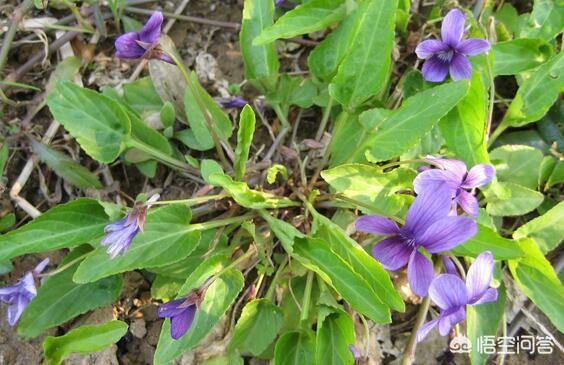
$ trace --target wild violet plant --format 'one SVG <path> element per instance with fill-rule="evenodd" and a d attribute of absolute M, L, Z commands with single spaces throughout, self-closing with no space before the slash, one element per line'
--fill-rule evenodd
<path fill-rule="evenodd" d="M 285 1 L 245 0 L 239 37 L 248 91 L 226 101 L 209 94 L 162 31 L 163 15 L 156 11 L 139 31 L 126 33 L 115 39 L 115 56 L 128 61 L 149 60 L 150 76 L 124 85 L 122 92 L 108 87 L 98 91 L 61 80 L 48 94 L 48 109 L 91 159 L 105 166 L 117 161 L 135 168 L 151 180 L 160 168 L 196 185 L 200 193 L 172 200 L 156 185 L 163 198 L 138 199 L 131 208 L 83 196 L 47 210 L 36 218 L 0 237 L 0 260 L 64 249 L 65 258 L 38 280 L 45 263 L 21 278 L 9 278 L 0 292 L 0 300 L 8 305 L 8 320 L 23 337 L 35 337 L 86 312 L 117 302 L 125 272 L 138 271 L 151 282 L 152 303 L 163 323 L 153 363 L 166 364 L 206 344 L 205 338 L 213 331 L 225 336 L 214 344 L 218 363 L 243 364 L 246 358 L 272 359 L 275 364 L 352 364 L 367 361 L 366 334 L 355 331 L 355 323 L 385 325 L 399 321 L 398 312 L 417 319 L 411 328 L 403 330 L 409 339 L 401 357 L 402 364 L 413 363 L 416 346 L 438 326 L 446 346 L 456 336 L 466 335 L 475 345 L 481 336 L 496 336 L 512 319 L 505 314 L 507 285 L 531 300 L 560 332 L 564 327 L 564 288 L 548 257 L 556 257 L 563 234 L 561 136 L 556 135 L 540 149 L 541 131 L 559 111 L 563 64 L 552 18 L 541 24 L 535 20 L 544 7 L 536 1 L 527 23 L 514 24 L 491 4 L 478 10 L 475 19 L 467 9 L 431 8 L 419 46 L 398 63 L 393 52 L 404 52 L 407 29 L 424 25 L 410 17 L 409 2 L 366 0 L 335 0 Z M 326 34 L 308 53 L 308 74 L 291 74 L 281 67 L 277 41 L 316 33 Z M 496 96 L 495 77 L 513 74 L 520 83 L 513 100 Z M 124 335 L 127 325 L 117 320 L 92 331 L 100 341 Z M 272 141 L 259 132 L 254 109 L 265 124 L 277 122 Z M 484 364 L 488 357 L 474 348 L 469 355 L 472 363 Z M 72 172 L 89 181 L 98 177 L 75 167 Z M 437 32 L 442 13 L 441 40 L 425 39 Z M 527 140 L 521 140 L 521 132 L 506 129 L 527 126 Z M 72 183 L 68 169 L 54 171 Z M 408 286 L 399 290 L 401 275 L 407 275 Z M 425 59 L 421 73 L 415 66 L 417 57 Z M 318 132 L 312 135 L 302 126 L 307 122 Z M 157 114 L 161 128 L 147 122 Z M 233 122 L 224 108 L 240 114 Z M 63 344 L 73 336 L 55 338 Z M 52 360 L 46 339 L 46 359 Z M 82 349 L 98 349 L 101 342 Z"/>

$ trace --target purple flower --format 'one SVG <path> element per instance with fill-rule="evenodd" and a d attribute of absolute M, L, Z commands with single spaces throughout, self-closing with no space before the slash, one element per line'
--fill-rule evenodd
<path fill-rule="evenodd" d="M 413 181 L 415 193 L 419 193 L 424 190 L 433 190 L 439 185 L 446 184 L 451 190 L 452 197 L 455 205 L 457 204 L 468 214 L 475 217 L 478 215 L 478 200 L 468 191 L 486 185 L 491 181 L 495 175 L 495 168 L 487 164 L 479 164 L 473 167 L 468 171 L 467 167 L 462 161 L 437 158 L 428 155 L 425 159 L 441 168 L 439 169 L 429 169 L 420 173 Z"/>
<path fill-rule="evenodd" d="M 281 8 L 292 9 L 296 7 L 296 4 L 288 0 L 276 0 L 274 1 L 276 9 L 277 8 Z"/>
<path fill-rule="evenodd" d="M 459 9 L 453 9 L 444 18 L 441 29 L 442 40 L 425 40 L 418 45 L 415 51 L 418 57 L 426 60 L 423 66 L 422 71 L 425 80 L 432 82 L 440 82 L 444 80 L 449 72 L 452 79 L 457 80 L 468 79 L 471 77 L 472 65 L 466 56 L 475 56 L 489 50 L 490 44 L 487 40 L 479 39 L 470 39 L 462 40 L 465 28 L 465 16 Z"/>
<path fill-rule="evenodd" d="M 49 263 L 49 259 L 44 259 L 30 272 L 26 273 L 17 283 L 11 286 L 0 288 L 0 301 L 8 304 L 7 318 L 10 326 L 12 326 L 16 323 L 31 300 L 37 295 L 36 284 L 36 279 Z"/>
<path fill-rule="evenodd" d="M 159 306 L 157 314 L 162 318 L 171 318 L 171 337 L 176 340 L 183 336 L 190 328 L 193 322 L 195 314 L 201 303 L 202 299 L 202 293 L 199 291 L 193 291 L 183 298 L 170 301 Z"/>
<path fill-rule="evenodd" d="M 237 97 L 224 97 L 216 98 L 216 100 L 221 107 L 224 108 L 228 109 L 233 108 L 242 108 L 249 103 L 244 98 L 240 96 L 235 96 Z"/>
<path fill-rule="evenodd" d="M 140 58 L 153 59 L 159 59 L 170 63 L 174 63 L 171 58 L 163 53 L 159 46 L 163 16 L 161 12 L 154 12 L 147 22 L 139 32 L 131 32 L 124 34 L 117 38 L 115 42 L 116 54 L 117 57 L 125 59 L 136 59 Z"/>
<path fill-rule="evenodd" d="M 457 275 L 447 274 L 439 275 L 432 283 L 429 289 L 429 295 L 431 300 L 441 309 L 439 317 L 423 325 L 419 330 L 417 334 L 417 341 L 421 342 L 438 323 L 440 335 L 444 336 L 448 335 L 451 329 L 458 323 L 463 321 L 466 317 L 466 305 L 477 305 L 497 300 L 498 293 L 497 289 L 488 287 L 493 277 L 494 261 L 491 252 L 487 251 L 478 256 L 475 261 L 470 267 L 467 274 L 466 283 Z"/>
<path fill-rule="evenodd" d="M 144 227 L 147 211 L 151 203 L 159 199 L 159 195 L 155 193 L 147 202 L 136 208 L 135 208 L 122 219 L 110 224 L 105 227 L 104 231 L 106 235 L 101 241 L 101 245 L 108 246 L 107 252 L 110 256 L 111 259 L 126 253 L 132 241 L 139 231 L 142 231 Z"/>
<path fill-rule="evenodd" d="M 408 211 L 405 225 L 399 228 L 395 222 L 382 216 L 375 215 L 360 217 L 356 222 L 356 229 L 360 231 L 380 235 L 389 235 L 372 249 L 372 256 L 381 263 L 387 270 L 397 270 L 407 265 L 407 275 L 412 291 L 419 296 L 425 296 L 434 277 L 433 265 L 429 259 L 418 250 L 423 247 L 428 253 L 435 254 L 452 249 L 475 235 L 477 230 L 476 224 L 472 219 L 454 216 L 448 216 L 451 206 L 450 189 L 443 185 L 433 190 L 422 192 L 416 198 Z"/>

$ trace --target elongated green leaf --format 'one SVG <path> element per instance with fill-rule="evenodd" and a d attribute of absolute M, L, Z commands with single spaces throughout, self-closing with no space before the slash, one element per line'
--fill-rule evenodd
<path fill-rule="evenodd" d="M 360 146 L 356 148 L 348 160 L 358 161 L 364 157 L 365 153 L 367 158 L 374 162 L 392 158 L 410 149 L 426 134 L 431 131 L 434 125 L 466 95 L 468 88 L 468 82 L 452 82 L 421 92 L 406 100 L 400 108 L 388 114 L 378 113 L 379 119 L 371 123 L 371 131 L 363 137 Z"/>
<path fill-rule="evenodd" d="M 311 330 L 303 330 L 285 333 L 278 341 L 275 348 L 274 363 L 276 365 L 292 365 L 315 364 L 315 336 Z"/>
<path fill-rule="evenodd" d="M 325 317 L 318 319 L 316 342 L 316 352 L 315 354 L 316 364 L 331 365 L 347 365 L 354 364 L 354 358 L 349 346 L 354 345 L 355 339 L 354 325 L 352 320 L 348 314 L 341 310 L 331 313 Z"/>
<path fill-rule="evenodd" d="M 502 128 L 522 126 L 539 120 L 545 115 L 557 99 L 560 93 L 563 84 L 562 79 L 564 71 L 564 53 L 559 53 L 543 64 L 536 69 L 531 76 L 522 83 L 503 120 L 498 128 Z"/>
<path fill-rule="evenodd" d="M 273 24 L 274 8 L 274 2 L 259 0 L 244 0 L 243 16 L 240 35 L 240 46 L 243 58 L 245 69 L 245 78 L 251 81 L 264 92 L 274 89 L 279 67 L 279 62 L 275 46 L 273 42 L 261 45 L 253 45 L 254 40 L 262 33 L 262 31 Z"/>
<path fill-rule="evenodd" d="M 100 325 L 84 326 L 75 329 L 62 336 L 56 337 L 50 336 L 46 337 L 43 346 L 47 365 L 59 365 L 66 357 L 72 353 L 90 353 L 98 351 L 115 343 L 124 336 L 128 329 L 128 325 L 121 321 L 114 320 Z"/>
<path fill-rule="evenodd" d="M 535 68 L 548 60 L 553 53 L 552 48 L 548 43 L 540 39 L 531 39 L 521 38 L 498 43 L 492 45 L 493 56 L 494 60 L 494 75 L 514 75 L 527 70 Z"/>
<path fill-rule="evenodd" d="M 156 91 L 151 78 L 149 77 L 145 77 L 123 85 L 123 99 L 131 108 L 141 115 L 153 112 L 159 112 L 162 107 L 163 103 L 159 95 Z"/>
<path fill-rule="evenodd" d="M 513 234 L 514 239 L 531 238 L 538 245 L 542 253 L 545 254 L 552 250 L 557 248 L 562 241 L 564 234 L 564 202 L 561 202 L 541 216 L 530 221 L 518 228 Z"/>
<path fill-rule="evenodd" d="M 489 162 L 486 142 L 487 94 L 482 74 L 475 71 L 472 77 L 468 94 L 441 120 L 439 125 L 442 134 L 450 151 L 459 159 L 464 161 L 467 165 L 472 166 L 481 163 L 485 163 Z"/>
<path fill-rule="evenodd" d="M 368 278 L 364 277 L 358 273 L 343 259 L 330 249 L 329 245 L 324 241 L 320 239 L 306 238 L 296 238 L 294 246 L 294 256 L 299 259 L 302 264 L 320 275 L 328 284 L 332 285 L 335 289 L 354 309 L 370 318 L 377 323 L 388 323 L 391 321 L 390 312 L 388 306 L 381 301 L 368 282 Z"/>
<path fill-rule="evenodd" d="M 409 169 L 399 168 L 386 173 L 377 167 L 360 164 L 343 164 L 332 169 L 323 171 L 321 175 L 326 182 L 338 192 L 348 197 L 359 201 L 366 204 L 373 205 L 376 212 L 384 212 L 389 215 L 395 215 L 411 200 L 411 196 L 397 193 L 403 190 L 411 188 L 412 182 L 415 177 L 415 171 Z M 360 208 L 366 213 L 368 213 L 366 208 Z"/>
<path fill-rule="evenodd" d="M 255 123 L 256 123 L 254 111 L 248 104 L 243 109 L 240 116 L 237 144 L 235 155 L 235 166 L 234 166 L 236 175 L 235 179 L 240 181 L 244 177 L 250 149 L 255 129 Z"/>
<path fill-rule="evenodd" d="M 543 194 L 517 184 L 509 182 L 498 182 L 504 191 L 504 194 L 491 193 L 490 189 L 484 191 L 488 202 L 486 208 L 487 212 L 493 216 L 515 216 L 525 214 L 536 208 L 543 202 L 544 198 Z"/>
<path fill-rule="evenodd" d="M 395 17 L 397 6 L 397 0 L 382 1 L 376 0 L 366 0 L 360 5 L 359 14 L 354 26 L 356 30 L 354 38 L 351 42 L 351 48 L 339 66 L 338 70 L 329 87 L 330 96 L 349 109 L 353 109 L 378 93 L 386 84 L 390 72 L 391 56 L 394 41 Z"/>
<path fill-rule="evenodd" d="M 170 156 L 172 153 L 172 147 L 166 138 L 160 133 L 155 130 L 149 126 L 135 114 L 129 113 L 131 124 L 131 134 L 133 138 L 142 143 L 165 154 Z M 147 159 L 151 158 L 151 156 L 147 155 Z M 140 152 L 144 154 L 144 152 L 138 151 Z"/>
<path fill-rule="evenodd" d="M 238 349 L 240 353 L 258 356 L 265 351 L 268 346 L 274 341 L 282 325 L 283 317 L 281 310 L 268 299 L 256 299 L 246 304 L 236 325 L 230 345 L 230 348 Z"/>
<path fill-rule="evenodd" d="M 282 245 L 288 254 L 292 254 L 293 250 L 294 241 L 296 237 L 302 238 L 306 236 L 289 223 L 273 217 L 266 211 L 260 209 L 259 213 L 267 223 L 272 231 L 280 241 Z"/>
<path fill-rule="evenodd" d="M 541 38 L 547 41 L 549 41 L 562 31 L 562 25 L 564 22 L 564 4 L 559 0 L 535 0 L 532 13 L 531 13 L 527 23 L 527 27 L 524 27 L 521 32 L 521 37 L 536 38 Z"/>
<path fill-rule="evenodd" d="M 191 88 L 186 88 L 184 99 L 184 105 L 186 112 L 186 117 L 193 133 L 199 145 L 205 150 L 212 148 L 214 145 L 213 139 L 204 115 L 197 100 L 198 97 L 209 113 L 218 137 L 222 140 L 227 140 L 232 134 L 232 125 L 229 118 L 217 103 L 200 84 L 194 71 L 190 76 L 194 86 L 197 91 L 197 95 L 193 94 Z"/>
<path fill-rule="evenodd" d="M 50 251 L 62 248 L 68 248 L 80 245 L 102 235 L 104 226 L 109 223 L 104 209 L 95 199 L 81 198 L 68 203 L 54 207 L 29 223 L 15 230 L 0 236 L 0 260 L 9 259 L 24 254 Z"/>
<path fill-rule="evenodd" d="M 538 185 L 538 181 L 539 171 L 543 157 L 542 152 L 535 148 L 522 145 L 505 145 L 494 150 L 490 154 L 490 158 L 496 169 L 496 177 L 501 181 L 506 182 L 510 182 L 524 186 L 531 189 L 536 189 Z"/>
<path fill-rule="evenodd" d="M 25 310 L 18 327 L 18 332 L 21 336 L 30 337 L 36 337 L 49 328 L 59 325 L 81 314 L 99 307 L 110 304 L 116 300 L 121 291 L 122 281 L 119 276 L 108 277 L 92 283 L 80 284 L 73 282 L 72 278 L 78 267 L 78 262 L 60 273 L 50 277 L 37 289 L 37 295 Z M 70 253 L 60 265 L 64 265 L 76 258 L 86 253 L 91 249 L 87 245 L 85 248 L 81 247 Z"/>
<path fill-rule="evenodd" d="M 521 248 L 526 252 L 526 256 L 518 260 L 510 260 L 508 264 L 513 277 L 521 290 L 530 298 L 533 303 L 543 311 L 560 332 L 564 332 L 564 287 L 551 265 L 536 244 L 530 239 L 520 239 Z"/>
<path fill-rule="evenodd" d="M 365 162 L 367 161 L 364 154 L 358 153 L 355 156 L 354 151 L 361 146 L 363 140 L 368 136 L 369 131 L 359 122 L 359 114 L 355 113 L 350 114 L 344 111 L 338 115 L 336 119 L 330 146 L 331 152 L 331 161 L 330 166 L 335 167 L 348 162 Z"/>
<path fill-rule="evenodd" d="M 56 88 L 48 95 L 48 106 L 55 119 L 64 126 L 67 131 L 75 138 L 88 155 L 101 162 L 108 163 L 113 162 L 119 155 L 124 147 L 124 138 L 130 133 L 131 123 L 127 114 L 117 102 L 92 90 L 82 88 L 68 81 L 64 81 L 57 84 Z"/>
<path fill-rule="evenodd" d="M 69 182 L 77 187 L 84 189 L 90 188 L 101 189 L 102 185 L 96 176 L 86 168 L 75 161 L 64 153 L 55 150 L 39 142 L 32 140 L 31 144 L 34 153 L 45 163 L 59 175 Z"/>
<path fill-rule="evenodd" d="M 110 260 L 105 247 L 100 246 L 82 262 L 72 279 L 79 283 L 85 283 L 95 281 L 101 278 L 126 271 L 142 268 L 163 266 L 180 260 L 189 255 L 198 245 L 202 228 L 198 225 L 190 225 L 191 211 L 185 205 L 167 205 L 167 206 L 149 211 L 143 233 L 139 232 L 133 240 L 129 249 L 125 254 Z"/>
<path fill-rule="evenodd" d="M 167 319 L 163 325 L 155 354 L 154 361 L 155 365 L 165 365 L 180 355 L 196 346 L 211 330 L 228 309 L 238 295 L 244 284 L 244 279 L 242 274 L 235 270 L 228 270 L 216 279 L 207 290 L 203 301 L 199 309 L 196 313 L 194 320 L 190 329 L 184 336 L 177 340 L 170 338 L 170 320 Z"/>
<path fill-rule="evenodd" d="M 478 231 L 476 235 L 461 245 L 453 249 L 453 251 L 456 255 L 477 257 L 478 255 L 487 250 L 492 252 L 496 260 L 516 259 L 523 256 L 524 254 L 518 243 L 512 240 L 504 238 L 490 228 L 487 227 L 481 224 L 478 224 Z"/>
<path fill-rule="evenodd" d="M 346 14 L 346 9 L 345 0 L 311 0 L 287 12 L 278 19 L 275 24 L 263 30 L 259 37 L 254 40 L 253 45 L 261 45 L 270 43 L 281 38 L 289 38 L 304 34 L 315 32 L 323 29 L 332 24 L 340 21 Z"/>

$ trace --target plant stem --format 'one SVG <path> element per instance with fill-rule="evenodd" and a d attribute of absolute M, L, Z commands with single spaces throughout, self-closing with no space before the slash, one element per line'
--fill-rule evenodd
<path fill-rule="evenodd" d="M 150 155 L 156 159 L 168 165 L 188 172 L 193 173 L 199 174 L 199 171 L 188 164 L 168 155 L 161 151 L 132 137 L 131 137 L 126 140 L 126 145 L 130 147 L 136 148 Z"/>
<path fill-rule="evenodd" d="M 198 223 L 190 224 L 190 231 L 206 230 L 223 226 L 229 225 L 235 223 L 239 223 L 252 218 L 257 215 L 254 213 L 250 213 L 245 215 L 215 220 L 209 221 L 202 223 Z"/>
<path fill-rule="evenodd" d="M 7 61 L 8 55 L 19 24 L 25 14 L 33 5 L 33 0 L 24 0 L 13 12 L 11 21 L 8 30 L 5 35 L 0 52 L 0 76 Z"/>
<path fill-rule="evenodd" d="M 377 208 L 373 206 L 356 200 L 345 196 L 340 194 L 338 194 L 334 197 L 337 199 L 345 201 L 353 204 L 376 212 L 381 215 L 389 218 L 400 224 L 404 224 L 405 222 L 404 220 L 398 217 L 392 216 L 387 213 L 383 211 L 381 211 Z"/>
<path fill-rule="evenodd" d="M 157 201 L 150 204 L 152 205 L 156 205 L 177 204 L 182 204 L 190 207 L 196 205 L 207 202 L 211 200 L 219 200 L 229 196 L 228 194 L 221 193 L 223 194 L 208 195 L 194 198 L 177 200 Z"/>
<path fill-rule="evenodd" d="M 306 285 L 304 291 L 304 295 L 302 305 L 301 317 L 300 318 L 301 322 L 306 322 L 309 316 L 309 311 L 311 299 L 312 285 L 313 284 L 314 272 L 312 271 L 308 271 L 306 279 Z"/>
<path fill-rule="evenodd" d="M 198 106 L 202 113 L 208 129 L 212 137 L 219 158 L 223 165 L 226 170 L 231 170 L 232 168 L 225 155 L 222 147 L 221 142 L 214 125 L 208 110 L 201 99 L 198 91 L 196 87 L 193 83 L 185 67 L 181 60 L 172 52 L 165 52 L 174 62 L 178 67 L 183 75 L 186 81 L 187 85 L 194 97 Z"/>
<path fill-rule="evenodd" d="M 40 277 L 49 277 L 57 274 L 71 267 L 83 259 L 91 253 L 91 251 L 90 251 L 86 253 L 82 255 L 81 255 L 67 263 L 52 271 L 44 274 L 40 274 L 36 276 Z"/>
<path fill-rule="evenodd" d="M 329 100 L 327 106 L 324 111 L 322 118 L 321 123 L 317 132 L 316 135 L 315 139 L 318 141 L 321 139 L 326 128 L 329 119 L 333 104 L 333 98 L 329 97 Z"/>
<path fill-rule="evenodd" d="M 275 104 L 274 106 L 273 104 L 273 109 L 280 120 L 282 124 L 283 128 L 291 128 L 290 124 L 288 121 L 287 116 L 283 113 L 281 108 L 279 104 Z"/>
<path fill-rule="evenodd" d="M 378 167 L 379 169 L 384 170 L 388 168 L 405 164 L 420 163 L 428 163 L 428 162 L 422 159 L 415 159 L 411 160 L 407 160 L 391 162 L 387 164 L 379 166 Z"/>
<path fill-rule="evenodd" d="M 285 267 L 288 262 L 288 257 L 286 256 L 284 260 L 277 269 L 272 281 L 265 295 L 265 298 L 269 299 L 274 302 L 274 297 L 276 286 L 281 274 L 285 268 Z"/>

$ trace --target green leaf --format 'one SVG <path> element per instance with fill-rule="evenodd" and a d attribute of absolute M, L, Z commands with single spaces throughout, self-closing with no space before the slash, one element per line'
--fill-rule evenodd
<path fill-rule="evenodd" d="M 346 14 L 346 9 L 345 0 L 311 0 L 287 12 L 278 19 L 275 24 L 263 30 L 257 38 L 253 42 L 254 45 L 261 45 L 270 43 L 281 38 L 289 38 L 322 30 L 334 23 L 338 22 L 343 19 Z"/>
<path fill-rule="evenodd" d="M 235 161 L 234 165 L 235 171 L 235 180 L 241 181 L 245 175 L 246 166 L 252 141 L 256 123 L 254 111 L 249 105 L 245 105 L 241 113 L 239 121 L 239 128 L 237 138 L 237 146 L 235 152 Z"/>
<path fill-rule="evenodd" d="M 37 291 L 37 295 L 25 310 L 18 327 L 18 334 L 25 337 L 36 337 L 48 329 L 63 323 L 81 314 L 99 307 L 113 303 L 121 293 L 122 281 L 119 276 L 111 276 L 92 283 L 80 284 L 73 282 L 72 278 L 78 267 L 78 262 L 67 269 L 53 276 L 49 276 Z M 69 254 L 61 264 L 61 266 L 86 253 L 91 249 L 88 245 L 84 249 L 80 247 Z"/>
<path fill-rule="evenodd" d="M 496 169 L 496 177 L 501 181 L 506 182 L 510 182 L 524 186 L 531 189 L 536 189 L 538 185 L 538 181 L 539 171 L 543 157 L 542 152 L 535 148 L 522 145 L 505 145 L 494 150 L 490 154 L 490 158 Z"/>
<path fill-rule="evenodd" d="M 163 135 L 152 128 L 136 115 L 133 113 L 129 113 L 131 124 L 131 135 L 136 140 L 136 144 L 140 142 L 167 155 L 172 155 L 173 151 L 172 147 L 168 141 Z M 146 155 L 145 159 L 153 158 L 144 152 L 137 150 L 137 152 L 143 155 Z"/>
<path fill-rule="evenodd" d="M 87 242 L 103 234 L 103 229 L 109 222 L 103 207 L 96 200 L 85 198 L 79 198 L 68 203 L 56 206 L 22 227 L 0 236 L 0 260 L 8 259 L 25 254 L 51 251 L 62 248 L 70 248 Z"/>
<path fill-rule="evenodd" d="M 173 299 L 177 297 L 178 292 L 182 285 L 184 280 L 178 278 L 161 275 L 157 275 L 151 285 L 151 297 L 158 300 L 168 301 Z"/>
<path fill-rule="evenodd" d="M 478 223 L 478 231 L 476 235 L 461 245 L 452 250 L 454 254 L 461 256 L 467 256 L 476 257 L 483 252 L 487 250 L 492 252 L 496 260 L 516 259 L 523 256 L 524 254 L 517 242 L 502 237 L 492 229 Z"/>
<path fill-rule="evenodd" d="M 46 93 L 49 94 L 56 86 L 59 81 L 68 80 L 72 81 L 78 73 L 80 69 L 81 63 L 80 59 L 74 56 L 66 58 L 57 63 L 55 70 L 50 74 L 49 80 L 45 88 Z"/>
<path fill-rule="evenodd" d="M 468 88 L 468 82 L 451 82 L 421 92 L 406 100 L 399 109 L 387 114 L 378 113 L 378 119 L 370 121 L 371 129 L 361 140 L 360 146 L 355 149 L 348 159 L 356 161 L 365 157 L 373 162 L 386 160 L 397 156 L 413 147 L 424 135 L 431 131 L 434 125 L 466 95 Z"/>
<path fill-rule="evenodd" d="M 564 289 L 563 285 L 549 262 L 532 239 L 524 239 L 520 241 L 521 247 L 525 252 L 525 256 L 518 260 L 511 260 L 507 262 L 512 275 L 519 287 L 531 300 L 537 307 L 543 311 L 560 332 L 564 331 Z"/>
<path fill-rule="evenodd" d="M 58 82 L 56 88 L 48 95 L 48 106 L 55 119 L 64 126 L 67 131 L 73 136 L 88 155 L 101 162 L 108 163 L 113 162 L 123 150 L 125 137 L 130 133 L 131 123 L 127 114 L 121 106 L 115 101 L 90 89 L 82 88 L 68 81 Z"/>
<path fill-rule="evenodd" d="M 388 306 L 381 301 L 368 281 L 370 279 L 356 272 L 354 268 L 332 250 L 329 245 L 324 240 L 313 238 L 296 238 L 294 246 L 294 256 L 305 266 L 318 274 L 329 284 L 350 304 L 352 308 L 368 317 L 377 323 L 381 324 L 390 323 L 391 319 Z"/>
<path fill-rule="evenodd" d="M 4 173 L 5 168 L 9 157 L 9 147 L 7 143 L 3 143 L 1 147 L 0 148 L 0 176 L 1 178 Z"/>
<path fill-rule="evenodd" d="M 390 71 L 392 47 L 394 43 L 395 19 L 397 0 L 382 1 L 376 0 L 366 0 L 360 5 L 358 17 L 355 22 L 355 37 L 350 41 L 351 46 L 350 50 L 345 56 L 329 86 L 330 95 L 348 109 L 354 109 L 371 97 L 376 95 L 387 83 Z"/>
<path fill-rule="evenodd" d="M 563 16 L 564 12 L 564 6 L 561 0 L 535 0 L 532 13 L 530 15 L 527 23 L 527 27 L 523 28 L 521 33 L 521 37 L 534 38 L 541 38 L 547 41 L 551 40 L 562 31 L 562 25 L 564 22 Z"/>
<path fill-rule="evenodd" d="M 107 248 L 101 245 L 82 262 L 75 274 L 73 279 L 79 283 L 92 282 L 104 277 L 123 272 L 148 267 L 155 267 L 167 265 L 180 260 L 189 255 L 199 244 L 201 226 L 197 224 L 190 224 L 191 212 L 187 206 L 173 204 L 161 208 L 150 210 L 147 216 L 144 230 L 135 236 L 128 251 L 123 255 L 110 259 L 106 252 Z"/>
<path fill-rule="evenodd" d="M 287 198 L 280 198 L 268 193 L 262 192 L 256 190 L 250 189 L 247 183 L 235 181 L 228 175 L 221 173 L 213 173 L 207 178 L 212 185 L 220 186 L 226 190 L 237 203 L 244 207 L 249 209 L 278 208 L 293 206 L 298 204 Z"/>
<path fill-rule="evenodd" d="M 561 202 L 541 216 L 530 221 L 518 228 L 513 234 L 514 239 L 531 238 L 538 245 L 543 254 L 546 254 L 559 246 L 564 236 L 564 202 Z"/>
<path fill-rule="evenodd" d="M 0 232 L 2 232 L 6 231 L 11 227 L 15 225 L 16 221 L 16 217 L 14 213 L 8 213 L 0 219 Z"/>
<path fill-rule="evenodd" d="M 261 216 L 268 224 L 270 228 L 275 235 L 280 241 L 283 247 L 288 254 L 292 254 L 293 250 L 294 240 L 297 238 L 303 238 L 306 236 L 303 234 L 292 225 L 282 220 L 273 217 L 267 212 L 263 210 L 258 210 Z"/>
<path fill-rule="evenodd" d="M 480 163 L 485 163 L 489 162 L 487 150 L 486 130 L 487 108 L 487 95 L 482 73 L 475 71 L 470 82 L 470 88 L 466 96 L 441 120 L 439 124 L 442 136 L 443 136 L 450 151 L 454 153 L 455 157 L 463 161 L 469 166 L 473 166 Z"/>
<path fill-rule="evenodd" d="M 156 91 L 151 78 L 148 76 L 132 82 L 123 85 L 123 99 L 128 105 L 130 107 L 142 116 L 148 113 L 152 113 L 159 112 L 163 105 L 163 103 L 159 95 Z"/>
<path fill-rule="evenodd" d="M 32 139 L 31 143 L 33 151 L 38 157 L 60 176 L 70 183 L 79 188 L 84 189 L 91 188 L 100 189 L 103 187 L 97 177 L 85 167 L 81 165 L 65 154 L 49 147 Z"/>
<path fill-rule="evenodd" d="M 545 187 L 545 189 L 549 188 L 557 184 L 564 182 L 564 163 L 563 159 L 559 159 L 556 164 L 550 176 L 549 177 Z"/>
<path fill-rule="evenodd" d="M 275 348 L 274 364 L 279 365 L 294 365 L 315 364 L 315 336 L 311 330 L 302 330 L 285 333 L 278 341 Z"/>
<path fill-rule="evenodd" d="M 415 171 L 403 168 L 398 168 L 388 172 L 383 172 L 383 170 L 374 166 L 359 164 L 343 164 L 332 169 L 323 171 L 321 174 L 322 178 L 334 189 L 338 192 L 348 197 L 367 204 L 373 206 L 375 212 L 385 212 L 386 215 L 393 216 L 397 214 L 401 209 L 411 201 L 411 196 L 398 193 L 411 188 L 413 179 L 415 178 Z M 368 213 L 366 208 L 360 208 L 363 212 Z"/>
<path fill-rule="evenodd" d="M 543 194 L 517 184 L 510 182 L 501 182 L 497 183 L 503 188 L 505 194 L 499 194 L 492 192 L 492 189 L 483 190 L 487 200 L 486 211 L 493 216 L 516 216 L 525 214 L 535 209 L 543 202 L 544 198 Z"/>
<path fill-rule="evenodd" d="M 167 101 L 162 106 L 159 113 L 161 122 L 166 127 L 164 128 L 172 127 L 176 118 L 176 112 L 174 108 L 173 104 Z"/>
<path fill-rule="evenodd" d="M 493 59 L 494 59 L 493 68 L 494 75 L 514 75 L 527 70 L 535 68 L 548 60 L 553 55 L 552 47 L 547 43 L 540 39 L 531 39 L 521 38 L 498 43 L 492 45 Z"/>
<path fill-rule="evenodd" d="M 269 300 L 264 298 L 253 300 L 246 304 L 242 311 L 241 315 L 236 324 L 231 342 L 229 346 L 231 348 L 238 349 L 240 353 L 258 356 L 265 351 L 268 347 L 275 339 L 282 326 L 283 320 L 282 311 Z"/>
<path fill-rule="evenodd" d="M 505 288 L 502 284 L 498 289 L 498 298 L 495 302 L 491 302 L 483 304 L 467 306 L 467 334 L 472 343 L 470 357 L 472 365 L 485 365 L 490 355 L 482 351 L 478 351 L 481 338 L 487 336 L 491 336 L 495 337 L 503 317 L 506 301 Z"/>
<path fill-rule="evenodd" d="M 319 317 L 317 326 L 315 364 L 332 365 L 349 365 L 354 363 L 354 358 L 349 346 L 355 344 L 355 338 L 354 325 L 350 316 L 345 312 L 341 310 L 337 310 L 323 318 Z"/>
<path fill-rule="evenodd" d="M 557 99 L 560 94 L 562 86 L 562 80 L 564 69 L 564 53 L 559 53 L 533 71 L 531 76 L 521 84 L 514 99 L 510 105 L 503 120 L 497 130 L 502 130 L 508 127 L 516 127 L 525 125 L 539 120 L 545 115 Z"/>
<path fill-rule="evenodd" d="M 194 95 L 191 88 L 187 87 L 184 97 L 184 104 L 186 112 L 186 117 L 193 133 L 199 145 L 205 150 L 211 149 L 214 145 L 213 139 L 204 115 L 197 100 L 198 97 L 209 113 L 218 137 L 222 140 L 226 140 L 232 136 L 232 125 L 229 118 L 217 103 L 200 84 L 196 75 L 193 71 L 190 77 L 194 86 L 197 91 L 198 95 Z"/>
<path fill-rule="evenodd" d="M 267 175 L 266 179 L 269 184 L 274 184 L 276 181 L 278 175 L 280 175 L 283 179 L 287 180 L 288 178 L 288 173 L 287 169 L 284 165 L 278 164 L 273 164 L 267 171 Z"/>
<path fill-rule="evenodd" d="M 242 274 L 235 270 L 228 270 L 217 278 L 210 286 L 207 290 L 203 301 L 199 309 L 196 313 L 194 320 L 190 329 L 184 336 L 177 340 L 170 338 L 170 320 L 168 319 L 164 322 L 155 354 L 154 361 L 155 365 L 165 365 L 182 354 L 198 345 L 212 329 L 224 314 L 235 299 L 243 287 L 244 283 L 244 279 Z"/>
<path fill-rule="evenodd" d="M 223 170 L 221 166 L 217 161 L 209 159 L 205 159 L 201 161 L 201 174 L 203 178 L 206 183 L 211 184 L 210 176 L 213 174 L 224 174 Z"/>
<path fill-rule="evenodd" d="M 274 89 L 278 72 L 280 66 L 274 42 L 262 45 L 253 45 L 254 40 L 267 28 L 273 24 L 274 8 L 274 2 L 261 0 L 245 0 L 242 18 L 241 31 L 239 36 L 240 40 L 240 46 L 245 68 L 245 78 L 255 84 L 263 93 Z"/>
<path fill-rule="evenodd" d="M 46 337 L 43 346 L 47 365 L 59 365 L 66 357 L 72 353 L 92 353 L 114 344 L 126 334 L 129 325 L 121 321 L 115 320 L 100 325 L 82 326 L 72 330 L 63 336 L 56 337 L 50 336 Z"/>

